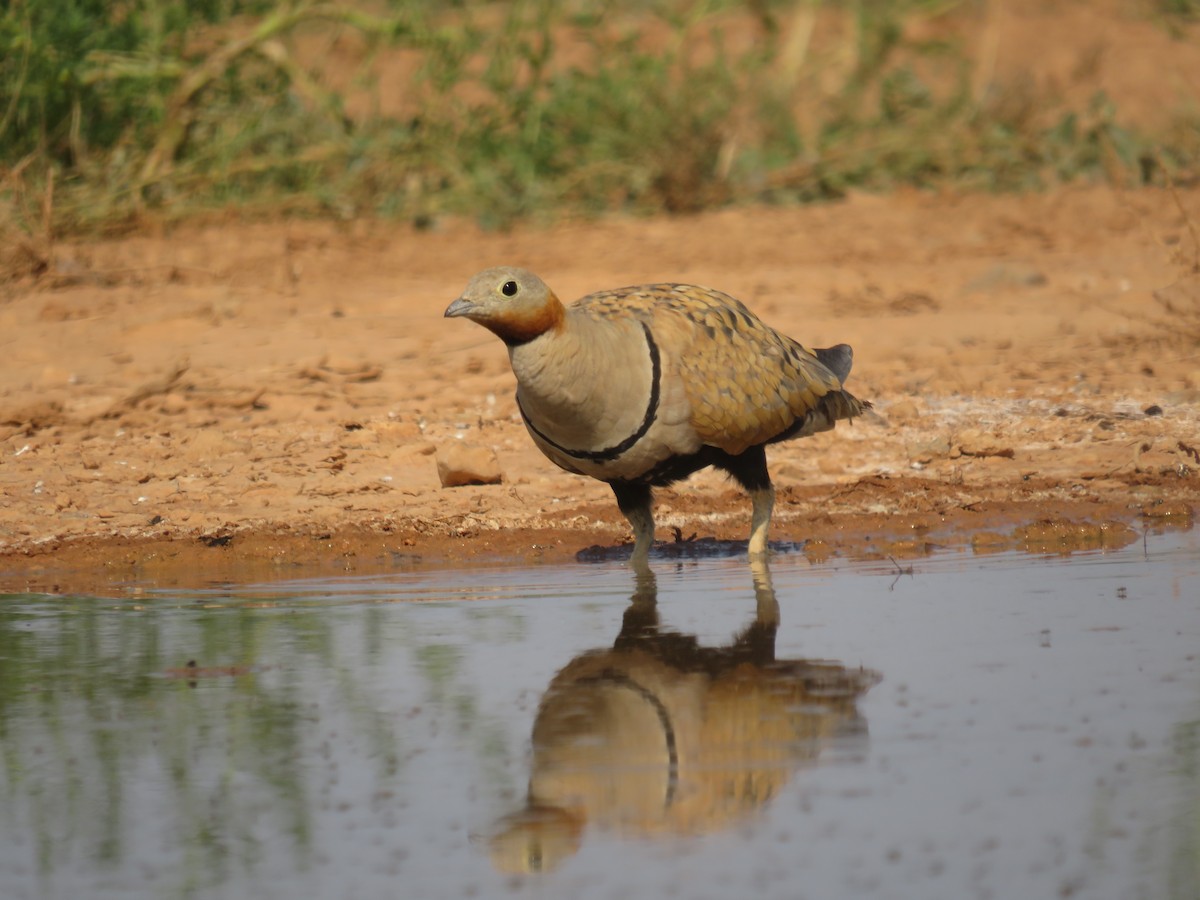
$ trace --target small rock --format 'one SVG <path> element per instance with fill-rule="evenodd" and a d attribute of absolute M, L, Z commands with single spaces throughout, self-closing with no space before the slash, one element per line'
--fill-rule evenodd
<path fill-rule="evenodd" d="M 941 304 L 931 296 L 922 292 L 902 292 L 888 302 L 888 308 L 892 313 L 900 315 L 914 315 L 925 312 L 938 312 L 941 308 Z"/>
<path fill-rule="evenodd" d="M 959 453 L 963 456 L 976 457 L 994 457 L 1013 458 L 1015 453 L 1012 447 L 1006 446 L 996 436 L 977 429 L 966 429 L 957 436 L 957 444 Z"/>
<path fill-rule="evenodd" d="M 905 399 L 891 404 L 885 411 L 889 420 L 900 425 L 918 420 L 921 414 L 917 403 L 912 400 Z"/>
<path fill-rule="evenodd" d="M 160 411 L 167 415 L 176 415 L 187 411 L 188 407 L 188 401 L 184 396 L 176 392 L 170 392 L 164 395 L 160 403 Z"/>
<path fill-rule="evenodd" d="M 198 458 L 208 461 L 219 460 L 231 454 L 248 451 L 251 446 L 248 441 L 238 440 L 223 434 L 213 428 L 203 428 L 196 431 L 189 437 L 188 444 L 189 452 Z"/>
<path fill-rule="evenodd" d="M 502 474 L 495 452 L 489 448 L 474 446 L 456 441 L 442 448 L 437 454 L 437 466 L 439 478 L 443 487 L 484 484 L 499 484 L 502 480 Z"/>
<path fill-rule="evenodd" d="M 39 401 L 27 406 L 0 412 L 0 425 L 21 426 L 25 427 L 30 434 L 38 430 L 60 424 L 64 421 L 62 404 L 56 401 Z"/>
<path fill-rule="evenodd" d="M 950 457 L 951 445 L 949 439 L 944 436 L 926 436 L 906 443 L 905 448 L 910 460 L 926 464 L 935 459 Z"/>
<path fill-rule="evenodd" d="M 1146 407 L 1143 411 L 1144 414 L 1149 417 L 1158 416 L 1162 416 L 1164 412 L 1161 406 L 1156 404 Z"/>

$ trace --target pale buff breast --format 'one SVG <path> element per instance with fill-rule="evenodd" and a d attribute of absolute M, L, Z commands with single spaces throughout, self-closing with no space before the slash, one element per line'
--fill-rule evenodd
<path fill-rule="evenodd" d="M 568 310 L 567 327 L 510 350 L 510 358 L 518 383 L 517 399 L 526 425 L 535 443 L 550 460 L 567 470 L 606 480 L 635 478 L 668 457 L 697 451 L 701 443 L 691 428 L 686 387 L 679 376 L 678 360 L 671 346 L 662 346 L 648 326 L 634 316 L 596 316 L 575 308 Z"/>

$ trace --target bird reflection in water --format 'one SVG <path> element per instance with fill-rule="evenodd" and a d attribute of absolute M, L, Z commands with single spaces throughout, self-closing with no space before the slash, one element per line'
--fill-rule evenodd
<path fill-rule="evenodd" d="M 694 636 L 663 629 L 659 621 L 655 575 L 646 567 L 637 572 L 637 586 L 613 647 L 581 653 L 556 675 L 541 701 L 532 734 L 532 761 L 526 808 L 500 820 L 489 843 L 493 862 L 499 870 L 525 873 L 551 870 L 577 851 L 587 828 L 609 829 L 627 836 L 700 834 L 728 827 L 763 807 L 784 786 L 797 768 L 815 763 L 822 750 L 834 740 L 866 736 L 865 722 L 857 711 L 857 699 L 880 679 L 874 671 L 811 659 L 780 660 L 774 657 L 780 610 L 765 562 L 751 561 L 757 607 L 755 618 L 727 647 L 702 647 Z"/>

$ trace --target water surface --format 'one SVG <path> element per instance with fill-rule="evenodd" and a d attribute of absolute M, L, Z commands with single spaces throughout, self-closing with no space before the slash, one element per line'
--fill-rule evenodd
<path fill-rule="evenodd" d="M 143 592 L 122 600 L 24 595 L 0 597 L 0 895 L 5 898 L 282 897 L 1019 897 L 1187 898 L 1200 897 L 1200 539 L 1188 534 L 1155 535 L 1121 550 L 1057 557 L 948 555 L 904 563 L 809 563 L 799 554 L 777 557 L 767 572 L 739 559 L 657 560 L 650 580 L 615 562 L 532 569 L 470 568 L 450 573 L 215 588 L 186 594 Z"/>

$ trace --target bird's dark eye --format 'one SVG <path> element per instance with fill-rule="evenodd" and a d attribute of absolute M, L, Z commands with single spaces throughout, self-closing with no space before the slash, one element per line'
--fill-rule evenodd
<path fill-rule="evenodd" d="M 511 280 L 504 283 L 501 288 L 502 293 L 507 297 L 512 297 L 516 295 L 518 291 L 518 286 L 516 282 Z"/>

